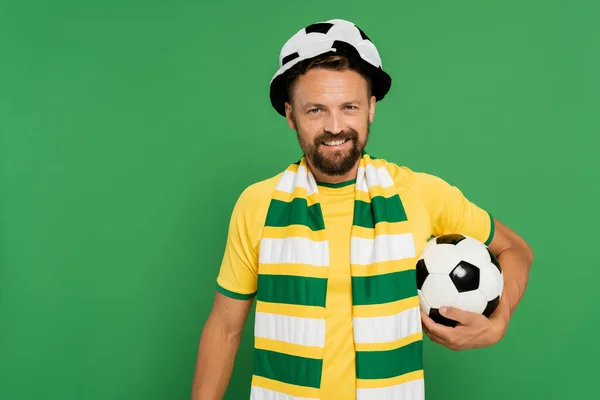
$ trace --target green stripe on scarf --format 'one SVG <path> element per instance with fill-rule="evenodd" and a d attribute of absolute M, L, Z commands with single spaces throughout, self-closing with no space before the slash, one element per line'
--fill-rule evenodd
<path fill-rule="evenodd" d="M 267 302 L 275 303 L 325 307 L 327 279 L 321 278 L 280 275 L 259 274 L 258 279 L 258 285 L 261 291 L 258 291 L 257 300 Z"/>
<path fill-rule="evenodd" d="M 265 226 L 276 227 L 284 227 L 292 225 L 304 225 L 315 231 L 324 229 L 324 225 L 321 209 L 319 204 L 307 206 L 307 199 L 295 198 L 290 203 L 277 200 L 272 200 L 268 212 Z"/>
<path fill-rule="evenodd" d="M 396 195 L 389 198 L 378 196 L 373 197 L 370 203 L 359 200 L 355 200 L 355 207 L 353 224 L 357 226 L 368 228 L 374 228 L 377 223 L 382 222 L 400 222 L 407 221 L 407 216 L 399 197 Z"/>
<path fill-rule="evenodd" d="M 416 281 L 416 274 L 415 270 L 405 270 L 407 271 L 396 272 L 382 275 L 370 276 L 356 276 L 352 277 L 352 293 L 354 305 L 367 305 L 380 304 L 397 301 L 416 296 L 418 294 L 415 283 Z"/>
<path fill-rule="evenodd" d="M 422 357 L 422 341 L 420 340 L 397 349 L 384 351 L 358 351 L 356 354 L 356 365 L 357 379 L 383 379 L 396 377 L 411 372 L 422 369 L 423 368 Z"/>
<path fill-rule="evenodd" d="M 321 380 L 322 368 L 322 360 L 295 356 L 261 349 L 254 349 L 254 374 L 260 376 L 289 384 L 315 388 L 319 388 Z"/>

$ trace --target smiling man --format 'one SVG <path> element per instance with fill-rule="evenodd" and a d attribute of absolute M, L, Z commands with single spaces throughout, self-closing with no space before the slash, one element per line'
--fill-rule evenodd
<path fill-rule="evenodd" d="M 373 118 L 375 100 L 371 93 L 371 84 L 366 73 L 361 73 L 350 67 L 348 59 L 336 54 L 323 57 L 319 57 L 306 65 L 306 62 L 299 65 L 287 76 L 287 91 L 292 101 L 286 104 L 286 117 L 291 128 L 296 130 L 299 143 L 310 166 L 313 175 L 320 182 L 346 181 L 356 177 L 357 162 L 366 145 L 370 126 Z M 335 107 L 333 111 L 336 115 L 331 118 L 331 104 Z M 330 117 L 325 118 L 328 112 Z"/>
<path fill-rule="evenodd" d="M 192 400 L 221 399 L 226 391 L 243 331 L 252 303 L 256 300 L 251 398 L 257 400 L 341 399 L 350 400 L 390 399 L 417 400 L 424 399 L 424 375 L 422 361 L 423 330 L 435 342 L 457 351 L 493 345 L 502 338 L 525 289 L 534 253 L 521 237 L 464 196 L 458 188 L 437 177 L 373 157 L 365 151 L 377 102 L 383 99 L 391 87 L 391 78 L 382 68 L 378 51 L 367 35 L 350 21 L 332 20 L 307 26 L 288 40 L 281 51 L 279 69 L 270 84 L 271 103 L 296 134 L 304 156 L 273 177 L 249 186 L 239 197 L 232 214 L 224 257 L 220 269 L 214 303 L 201 337 L 193 386 Z M 505 274 L 504 295 L 491 318 L 450 308 L 439 311 L 446 317 L 459 322 L 454 328 L 438 324 L 420 312 L 415 273 L 416 259 L 430 237 L 450 233 L 462 233 L 482 241 L 496 254 Z"/>

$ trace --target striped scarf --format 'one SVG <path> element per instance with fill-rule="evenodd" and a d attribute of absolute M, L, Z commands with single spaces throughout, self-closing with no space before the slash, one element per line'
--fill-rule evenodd
<path fill-rule="evenodd" d="M 304 158 L 289 166 L 283 173 L 272 196 L 260 243 L 257 298 L 255 320 L 254 366 L 251 394 L 251 400 L 292 400 L 319 399 L 326 329 L 325 313 L 329 257 L 329 251 L 316 181 Z M 405 211 L 388 170 L 386 161 L 373 158 L 363 152 L 356 181 L 353 223 L 351 233 L 351 269 L 353 330 L 356 355 L 357 400 L 386 399 L 422 400 L 424 396 L 422 357 L 422 334 L 415 273 L 415 247 Z"/>

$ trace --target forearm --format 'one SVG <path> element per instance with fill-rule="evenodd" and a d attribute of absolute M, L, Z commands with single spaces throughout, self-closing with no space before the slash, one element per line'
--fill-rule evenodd
<path fill-rule="evenodd" d="M 504 280 L 504 289 L 502 297 L 496 313 L 504 319 L 508 323 L 512 315 L 523 297 L 527 284 L 530 270 L 533 260 L 533 256 L 527 249 L 513 248 L 509 248 L 499 253 L 497 257 L 503 272 Z"/>
<path fill-rule="evenodd" d="M 241 334 L 228 334 L 219 324 L 216 320 L 208 320 L 202 335 L 199 346 L 198 357 L 192 391 L 192 400 L 221 400 L 224 396 L 232 373 L 235 357 L 239 347 Z"/>

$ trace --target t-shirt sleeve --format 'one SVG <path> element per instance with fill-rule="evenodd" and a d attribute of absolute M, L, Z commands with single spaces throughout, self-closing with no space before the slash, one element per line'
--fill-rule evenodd
<path fill-rule="evenodd" d="M 437 236 L 449 233 L 461 233 L 479 240 L 487 245 L 492 241 L 494 234 L 494 219 L 490 213 L 468 199 L 459 188 L 450 184 L 441 178 L 433 175 L 421 172 L 415 172 L 415 183 L 428 212 L 431 222 L 432 235 Z"/>
<path fill-rule="evenodd" d="M 217 280 L 217 290 L 226 296 L 238 299 L 250 299 L 255 296 L 257 288 L 258 264 L 258 254 L 257 247 L 259 240 L 257 232 L 255 199 L 249 193 L 247 188 L 239 197 L 233 209 L 229 224 L 228 233 L 224 253 Z"/>

